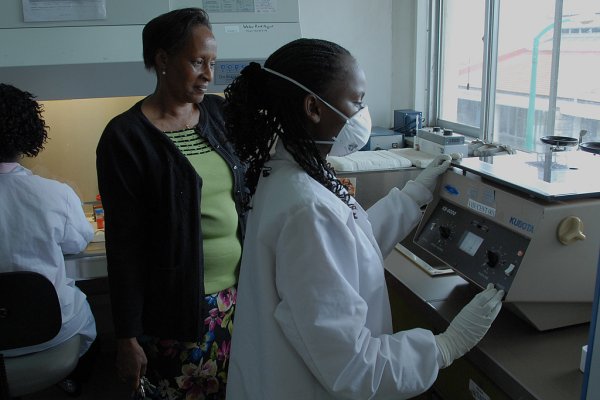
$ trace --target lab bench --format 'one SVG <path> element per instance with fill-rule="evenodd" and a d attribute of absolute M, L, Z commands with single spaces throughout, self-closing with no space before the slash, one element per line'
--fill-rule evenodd
<path fill-rule="evenodd" d="M 544 331 L 540 331 L 504 307 L 486 335 L 477 346 L 449 367 L 441 370 L 433 388 L 424 396 L 418 399 L 436 399 L 452 400 L 456 399 L 499 400 L 517 399 L 522 400 L 579 400 L 584 375 L 579 369 L 582 347 L 588 343 L 589 323 Z M 444 331 L 452 319 L 475 295 L 478 291 L 474 286 L 456 274 L 431 276 L 395 248 L 385 261 L 386 275 L 395 331 L 420 327 L 439 333 Z M 401 189 L 409 179 L 413 179 L 422 171 L 416 167 L 392 171 L 374 171 L 337 174 L 343 177 L 356 177 L 356 199 L 366 209 L 395 186 Z M 419 254 L 418 246 L 408 244 L 414 235 L 414 231 L 403 242 L 410 251 L 427 261 L 426 254 Z"/>
<path fill-rule="evenodd" d="M 583 373 L 579 370 L 581 349 L 588 342 L 589 324 L 583 324 L 540 332 L 508 310 L 503 308 L 487 334 L 477 346 L 449 367 L 441 370 L 432 391 L 443 399 L 513 399 L 560 400 L 579 399 L 583 380 Z M 473 297 L 478 291 L 469 283 L 456 274 L 431 276 L 395 249 L 385 260 L 386 275 L 395 330 L 402 330 L 418 327 L 430 329 L 435 333 L 443 332 L 451 320 Z"/>
<path fill-rule="evenodd" d="M 86 295 L 96 321 L 96 325 L 98 336 L 102 347 L 106 351 L 114 351 L 114 329 L 112 323 L 112 316 L 109 293 L 109 287 L 107 275 L 107 266 L 105 246 L 105 242 L 91 242 L 81 253 L 64 256 L 67 277 L 75 280 L 75 284 Z"/>
<path fill-rule="evenodd" d="M 71 278 L 77 281 L 88 280 L 98 278 L 103 278 L 107 276 L 107 267 L 105 246 L 105 242 L 91 242 L 81 253 L 64 256 L 65 261 L 66 275 Z"/>

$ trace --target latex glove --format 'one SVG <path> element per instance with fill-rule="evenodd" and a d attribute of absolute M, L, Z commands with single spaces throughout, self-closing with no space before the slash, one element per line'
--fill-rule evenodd
<path fill-rule="evenodd" d="M 435 340 L 442 357 L 442 368 L 449 366 L 454 360 L 464 355 L 480 341 L 486 333 L 500 311 L 502 304 L 501 300 L 504 295 L 504 291 L 495 289 L 491 282 L 485 290 L 476 295 L 459 313 L 452 321 L 447 330 L 443 333 L 435 336 Z"/>
<path fill-rule="evenodd" d="M 426 187 L 430 192 L 434 191 L 437 183 L 437 179 L 439 175 L 443 174 L 448 168 L 452 159 L 451 155 L 442 154 L 435 157 L 430 163 L 415 179 L 416 182 L 420 183 Z"/>
<path fill-rule="evenodd" d="M 402 191 L 416 202 L 419 207 L 422 207 L 431 201 L 433 197 L 432 195 L 437 183 L 437 177 L 446 171 L 450 164 L 452 156 L 448 155 L 437 155 L 430 163 L 415 179 L 407 182 Z"/>
<path fill-rule="evenodd" d="M 452 160 L 460 160 L 458 161 L 462 160 L 463 157 L 461 153 L 457 153 L 455 152 L 450 154 Z"/>

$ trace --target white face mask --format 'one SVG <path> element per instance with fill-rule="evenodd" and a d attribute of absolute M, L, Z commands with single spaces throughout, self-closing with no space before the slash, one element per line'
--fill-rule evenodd
<path fill-rule="evenodd" d="M 346 122 L 336 137 L 331 141 L 314 141 L 318 144 L 333 144 L 328 155 L 335 156 L 345 156 L 353 153 L 365 146 L 369 139 L 371 131 L 371 117 L 367 106 L 366 106 L 353 115 L 349 120 L 339 111 L 330 105 L 325 103 L 336 112 L 344 118 L 346 118 Z"/>
<path fill-rule="evenodd" d="M 336 137 L 329 141 L 313 141 L 317 144 L 333 144 L 328 155 L 335 156 L 345 156 L 360 150 L 368 141 L 371 131 L 371 118 L 367 105 L 349 118 L 302 84 L 276 71 L 263 67 L 263 69 L 271 73 L 289 81 L 315 96 L 343 118 L 347 121 Z"/>

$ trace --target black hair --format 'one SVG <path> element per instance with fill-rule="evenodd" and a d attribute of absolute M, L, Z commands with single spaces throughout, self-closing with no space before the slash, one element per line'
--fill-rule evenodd
<path fill-rule="evenodd" d="M 258 180 L 265 164 L 270 158 L 269 152 L 277 137 L 299 165 L 312 177 L 349 205 L 350 196 L 337 178 L 332 168 L 320 154 L 306 127 L 306 120 L 303 110 L 303 101 L 308 93 L 293 83 L 266 71 L 258 63 L 250 63 L 241 73 L 225 90 L 226 105 L 225 112 L 228 134 L 241 160 L 247 164 L 246 178 L 250 196 L 254 194 Z M 278 49 L 266 60 L 264 66 L 297 81 L 325 100 L 336 81 L 344 80 L 348 73 L 348 58 L 353 59 L 348 51 L 335 43 L 318 39 L 307 39 L 303 38 L 291 42 Z"/>
<path fill-rule="evenodd" d="M 147 23 L 143 29 L 142 35 L 144 64 L 147 70 L 155 69 L 155 57 L 158 51 L 162 49 L 169 54 L 176 54 L 185 44 L 191 35 L 192 29 L 197 26 L 204 26 L 212 31 L 212 27 L 208 15 L 203 9 L 197 8 L 185 8 L 173 10 L 158 16 Z"/>
<path fill-rule="evenodd" d="M 43 108 L 38 102 L 34 100 L 35 96 L 28 92 L 19 89 L 11 85 L 2 83 L 0 86 L 0 162 L 10 162 L 14 161 L 21 155 L 35 157 L 44 148 L 44 144 L 47 140 L 47 127 L 42 116 Z"/>

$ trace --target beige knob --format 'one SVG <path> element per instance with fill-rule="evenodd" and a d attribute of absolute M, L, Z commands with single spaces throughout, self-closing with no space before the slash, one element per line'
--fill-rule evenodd
<path fill-rule="evenodd" d="M 586 236 L 583 232 L 583 223 L 579 217 L 574 216 L 570 216 L 563 219 L 559 224 L 557 233 L 558 239 L 562 244 L 567 245 L 571 244 L 578 240 L 585 240 Z"/>

